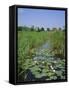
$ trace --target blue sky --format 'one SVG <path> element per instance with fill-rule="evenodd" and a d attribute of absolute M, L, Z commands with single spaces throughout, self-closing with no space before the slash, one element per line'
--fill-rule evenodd
<path fill-rule="evenodd" d="M 31 27 L 33 25 L 36 27 L 40 27 L 49 28 L 47 27 L 51 28 L 56 27 L 57 28 L 61 27 L 61 29 L 64 25 L 65 27 L 65 11 L 57 10 L 48 10 L 44 9 L 46 10 L 42 9 L 32 9 L 22 8 L 18 8 L 18 26 L 26 26 Z"/>

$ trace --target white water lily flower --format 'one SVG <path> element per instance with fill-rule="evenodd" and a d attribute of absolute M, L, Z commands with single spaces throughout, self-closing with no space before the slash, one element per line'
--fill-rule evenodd
<path fill-rule="evenodd" d="M 37 61 L 33 61 L 36 63 L 37 63 Z"/>
<path fill-rule="evenodd" d="M 53 68 L 51 64 L 50 68 L 53 70 Z"/>
<path fill-rule="evenodd" d="M 55 70 L 52 71 L 55 72 Z"/>
<path fill-rule="evenodd" d="M 42 63 L 44 64 L 44 60 Z"/>
<path fill-rule="evenodd" d="M 51 64 L 50 68 L 53 70 L 54 73 L 55 71 L 54 69 Z"/>

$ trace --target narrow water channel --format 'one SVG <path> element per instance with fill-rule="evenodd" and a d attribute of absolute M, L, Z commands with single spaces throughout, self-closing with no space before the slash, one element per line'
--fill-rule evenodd
<path fill-rule="evenodd" d="M 47 41 L 47 42 L 38 48 L 36 49 L 35 56 L 34 55 L 33 60 L 45 60 L 49 59 L 50 60 L 54 60 L 56 58 L 50 53 L 51 47 L 52 49 L 50 41 Z"/>

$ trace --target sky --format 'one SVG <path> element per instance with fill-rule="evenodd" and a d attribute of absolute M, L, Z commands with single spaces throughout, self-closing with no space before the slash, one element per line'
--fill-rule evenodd
<path fill-rule="evenodd" d="M 26 26 L 30 27 L 34 25 L 34 27 L 38 27 L 42 28 L 40 27 L 49 28 L 55 28 L 53 27 L 59 28 L 59 27 L 63 28 L 65 25 L 65 11 L 57 10 L 50 10 L 44 9 L 46 10 L 42 9 L 34 9 L 22 8 L 18 8 L 18 26 Z"/>

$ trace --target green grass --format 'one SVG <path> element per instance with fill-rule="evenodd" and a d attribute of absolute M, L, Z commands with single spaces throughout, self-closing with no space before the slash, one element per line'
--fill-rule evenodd
<path fill-rule="evenodd" d="M 64 58 L 65 57 L 64 53 L 65 55 L 65 33 L 61 31 L 54 31 L 56 32 L 52 32 L 51 36 L 51 40 L 50 38 L 52 46 L 51 50 L 52 48 L 52 53 L 59 56 Z"/>
<path fill-rule="evenodd" d="M 48 67 L 53 64 L 52 63 L 52 62 L 47 61 L 49 60 L 45 61 L 44 62 L 44 66 L 42 71 L 41 72 L 40 65 L 42 66 L 42 64 L 43 66 L 42 61 L 36 63 L 34 62 L 32 56 L 33 58 L 33 54 L 34 56 L 37 48 L 38 48 L 48 41 L 50 41 L 51 45 L 50 53 L 55 56 L 60 57 L 63 59 L 64 59 L 65 55 L 64 56 L 65 52 L 65 43 L 64 39 L 65 41 L 65 36 L 63 31 L 58 31 L 54 30 L 56 31 L 51 31 L 47 32 L 49 31 L 44 32 L 43 30 L 43 32 L 29 31 L 18 31 L 18 75 L 20 79 L 25 80 L 25 79 L 27 75 L 27 74 L 26 70 L 29 69 L 30 69 L 33 74 L 34 74 L 36 78 L 41 77 L 43 75 L 47 75 L 47 79 L 55 79 L 53 78 L 57 79 L 56 75 L 57 76 L 60 76 L 60 78 L 64 78 L 64 73 L 63 76 L 61 70 L 59 73 L 59 71 L 55 73 Z M 57 68 L 60 64 L 60 67 L 63 67 L 64 69 L 64 62 L 62 59 L 59 64 L 59 62 L 57 62 Z M 56 68 L 55 64 L 54 67 Z"/>

